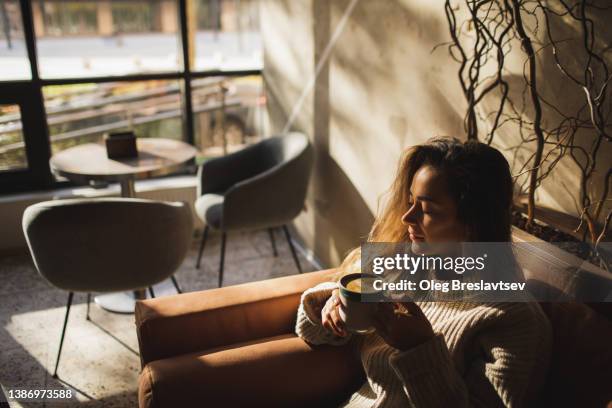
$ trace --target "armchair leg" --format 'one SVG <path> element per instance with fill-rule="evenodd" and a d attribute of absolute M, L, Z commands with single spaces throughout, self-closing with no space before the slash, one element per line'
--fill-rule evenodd
<path fill-rule="evenodd" d="M 200 245 L 198 256 L 196 264 L 196 269 L 199 269 L 202 256 L 205 245 L 207 239 L 209 227 L 205 226 L 203 233 L 202 239 Z"/>
<path fill-rule="evenodd" d="M 268 228 L 268 231 L 270 239 L 274 257 L 277 257 L 278 255 L 277 249 L 276 247 L 274 233 L 274 229 L 272 228 Z"/>
<path fill-rule="evenodd" d="M 222 287 L 223 277 L 224 264 L 225 252 L 226 238 L 226 234 L 224 231 L 222 234 L 221 246 L 220 261 L 219 272 L 219 276 L 218 287 Z"/>
<path fill-rule="evenodd" d="M 300 273 L 302 273 L 302 269 L 293 244 L 291 238 L 289 231 L 286 225 L 283 225 L 282 227 L 284 231 L 286 238 L 292 254 L 294 261 L 299 272 Z"/>
<path fill-rule="evenodd" d="M 172 275 L 171 278 L 170 278 L 178 294 L 181 294 L 182 292 L 174 275 Z"/>
<path fill-rule="evenodd" d="M 62 350 L 64 338 L 68 320 L 71 305 L 73 298 L 73 292 L 69 292 L 67 304 L 65 317 L 61 334 L 59 347 L 53 374 L 53 378 L 57 378 L 57 372 Z"/>
<path fill-rule="evenodd" d="M 86 316 L 86 320 L 90 321 L 89 311 L 90 313 L 90 311 L 91 293 L 87 293 L 87 301 Z"/>

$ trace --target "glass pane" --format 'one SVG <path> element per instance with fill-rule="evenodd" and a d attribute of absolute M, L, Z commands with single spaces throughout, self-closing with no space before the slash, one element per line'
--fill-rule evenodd
<path fill-rule="evenodd" d="M 64 149 L 80 144 L 92 142 L 101 142 L 104 134 L 118 131 L 133 130 L 138 137 L 159 137 L 183 140 L 182 117 L 179 84 L 177 80 L 158 80 L 156 81 L 122 82 L 49 86 L 43 88 L 43 92 L 53 154 Z"/>
<path fill-rule="evenodd" d="M 22 19 L 19 1 L 15 0 L 0 0 L 0 81 L 4 81 L 31 78 L 31 71 L 23 32 Z"/>
<path fill-rule="evenodd" d="M 194 44 L 191 57 L 195 70 L 241 70 L 262 69 L 263 65 L 262 43 L 259 26 L 259 0 L 190 0 L 191 12 L 196 16 L 189 19 L 189 31 L 192 40 L 189 44 Z"/>
<path fill-rule="evenodd" d="M 176 0 L 82 1 L 67 1 L 37 0 L 32 3 L 37 43 L 40 75 L 45 78 L 58 78 L 119 75 L 158 72 L 176 72 L 182 68 L 178 36 L 178 9 Z"/>
<path fill-rule="evenodd" d="M 242 148 L 247 145 L 261 140 L 263 136 L 268 134 L 269 127 L 266 110 L 266 97 L 264 93 L 263 81 L 260 75 L 234 78 L 220 77 L 203 78 L 192 81 L 192 97 L 194 113 L 195 143 L 200 152 L 200 159 L 205 158 L 219 156 Z"/>
<path fill-rule="evenodd" d="M 28 167 L 28 165 L 22 127 L 20 105 L 0 104 L 0 171 L 24 169 Z"/>

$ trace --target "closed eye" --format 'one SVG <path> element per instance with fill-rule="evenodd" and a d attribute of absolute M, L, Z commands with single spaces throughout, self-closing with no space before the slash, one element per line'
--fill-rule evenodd
<path fill-rule="evenodd" d="M 430 215 L 435 213 L 431 211 L 425 211 L 421 205 L 420 210 L 420 212 L 423 214 L 425 214 Z M 414 202 L 410 202 L 409 201 L 408 206 L 409 209 L 413 207 L 414 206 Z"/>

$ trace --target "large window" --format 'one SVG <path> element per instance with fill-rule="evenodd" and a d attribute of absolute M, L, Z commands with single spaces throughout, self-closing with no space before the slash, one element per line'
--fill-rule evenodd
<path fill-rule="evenodd" d="M 158 80 L 156 81 L 122 82 L 48 86 L 43 89 L 47 119 L 51 142 L 52 153 L 83 143 L 100 142 L 105 133 L 127 130 L 133 130 L 138 137 L 158 137 L 184 140 L 181 119 L 181 108 L 179 84 L 177 80 Z"/>
<path fill-rule="evenodd" d="M 0 172 L 10 170 L 23 169 L 27 169 L 27 158 L 25 148 L 25 144 L 23 136 L 23 126 L 21 118 L 21 113 L 20 106 L 16 104 L 0 104 Z"/>
<path fill-rule="evenodd" d="M 190 29 L 194 34 L 194 64 L 196 70 L 231 70 L 260 69 L 263 64 L 262 46 L 259 28 L 259 0 L 228 1 L 210 0 L 193 1 L 195 19 L 190 20 Z"/>
<path fill-rule="evenodd" d="M 259 31 L 259 0 L 101 0 L 97 1 L 27 0 L 0 0 L 0 192 L 50 187 L 57 184 L 49 172 L 48 161 L 52 154 L 75 145 L 85 143 L 100 143 L 105 133 L 130 129 L 140 137 L 159 137 L 179 139 L 194 144 L 200 152 L 199 161 L 236 150 L 256 141 L 266 134 L 265 96 L 261 72 L 263 67 L 262 46 Z M 18 99 L 10 93 L 23 94 Z"/>
<path fill-rule="evenodd" d="M 27 79 L 31 78 L 30 66 L 27 53 L 22 22 L 22 17 L 19 2 L 15 0 L 0 0 L 0 80 L 5 81 Z"/>
<path fill-rule="evenodd" d="M 158 72 L 179 72 L 182 68 L 182 63 L 178 33 L 178 3 L 174 1 L 151 1 L 145 0 L 88 2 L 72 1 L 39 0 L 31 3 L 34 17 L 40 74 L 42 78 L 65 78 L 119 75 Z"/>
<path fill-rule="evenodd" d="M 192 90 L 194 117 L 195 145 L 200 151 L 202 158 L 214 157 L 238 150 L 246 145 L 259 141 L 267 132 L 268 125 L 265 109 L 266 100 L 261 76 L 253 75 L 242 77 L 213 77 L 197 79 L 192 82 Z"/>

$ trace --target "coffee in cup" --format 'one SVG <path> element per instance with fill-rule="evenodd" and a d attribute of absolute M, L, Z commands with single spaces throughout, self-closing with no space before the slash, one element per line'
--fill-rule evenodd
<path fill-rule="evenodd" d="M 340 316 L 348 330 L 357 333 L 366 333 L 371 332 L 374 328 L 374 316 L 381 293 L 373 288 L 373 282 L 380 278 L 375 275 L 358 273 L 352 273 L 341 278 L 339 288 L 341 307 L 339 311 Z"/>

